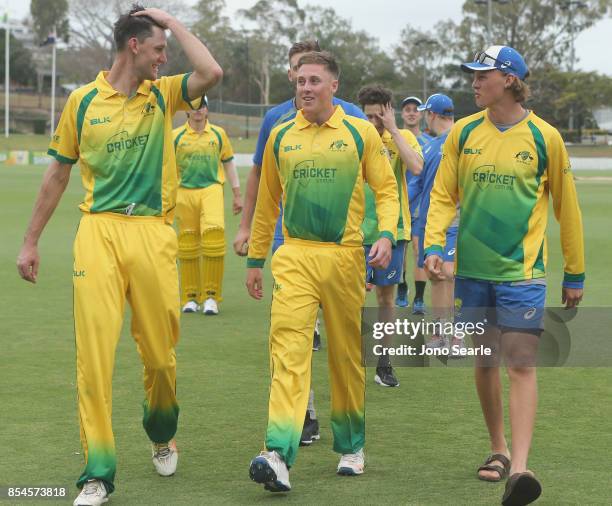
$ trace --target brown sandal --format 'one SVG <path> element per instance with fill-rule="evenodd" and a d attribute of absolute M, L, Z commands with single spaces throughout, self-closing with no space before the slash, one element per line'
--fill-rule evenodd
<path fill-rule="evenodd" d="M 501 481 L 508 475 L 511 465 L 510 460 L 505 455 L 501 454 L 492 454 L 486 459 L 484 464 L 479 467 L 477 471 L 478 478 L 483 481 L 493 482 L 497 482 Z M 480 476 L 480 471 L 492 471 L 498 473 L 498 478 L 496 479 L 488 478 Z M 498 461 L 502 463 L 503 467 L 496 464 L 491 463 L 495 461 Z"/>
<path fill-rule="evenodd" d="M 507 506 L 525 506 L 535 501 L 542 494 L 542 486 L 532 473 L 528 472 L 518 473 L 513 474 L 507 481 L 504 494 L 502 500 L 502 505 Z"/>

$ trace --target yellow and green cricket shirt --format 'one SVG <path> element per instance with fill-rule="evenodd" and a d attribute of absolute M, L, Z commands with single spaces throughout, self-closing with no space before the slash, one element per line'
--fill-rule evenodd
<path fill-rule="evenodd" d="M 381 137 L 387 152 L 395 177 L 399 189 L 400 209 L 400 217 L 398 223 L 398 229 L 397 240 L 410 240 L 411 236 L 411 218 L 410 214 L 406 179 L 406 175 L 407 166 L 402 160 L 395 142 L 391 134 L 386 129 Z M 366 203 L 366 208 L 365 217 L 362 227 L 365 245 L 371 245 L 379 238 L 378 222 L 376 212 L 375 198 L 370 187 L 366 185 L 365 191 Z M 400 133 L 410 147 L 414 150 L 422 157 L 422 151 L 421 147 L 413 133 L 405 129 L 401 129 Z"/>
<path fill-rule="evenodd" d="M 385 148 L 377 131 L 368 121 L 345 114 L 341 106 L 336 106 L 333 115 L 323 124 L 310 123 L 299 110 L 295 118 L 274 128 L 266 144 L 249 250 L 248 267 L 263 266 L 274 232 L 274 225 L 279 213 L 279 202 L 282 195 L 283 213 L 283 233 L 286 241 L 294 239 L 356 247 L 361 247 L 363 240 L 361 228 L 365 211 L 364 181 L 368 182 L 375 195 L 381 237 L 388 237 L 395 245 L 399 215 L 399 201 L 397 185 Z"/>
<path fill-rule="evenodd" d="M 187 123 L 173 131 L 173 138 L 180 178 L 180 186 L 188 189 L 204 188 L 216 183 L 221 184 L 225 183 L 225 174 L 222 164 L 230 161 L 234 158 L 234 153 L 228 137 L 224 129 L 207 121 L 202 132 L 197 132 Z"/>
<path fill-rule="evenodd" d="M 176 111 L 191 108 L 186 86 L 190 74 L 162 77 L 155 81 L 143 80 L 133 97 L 127 97 L 114 89 L 106 80 L 107 72 L 98 73 L 96 80 L 72 92 L 69 97 L 50 145 L 48 153 L 62 163 L 73 164 L 79 162 L 83 184 L 86 192 L 84 201 L 79 206 L 82 211 L 93 213 L 107 212 L 143 216 L 165 216 L 170 223 L 175 206 L 178 181 L 172 137 L 172 117 Z"/>
<path fill-rule="evenodd" d="M 565 283 L 583 283 L 585 274 L 582 220 L 568 155 L 561 136 L 557 130 L 531 112 L 520 122 L 502 133 L 489 119 L 486 110 L 458 121 L 452 128 L 443 147 L 442 160 L 434 182 L 426 225 L 425 242 L 425 254 L 436 253 L 441 254 L 445 243 L 445 233 L 455 216 L 457 201 L 461 207 L 456 256 L 456 272 L 458 276 L 494 281 L 519 281 L 544 277 L 547 258 L 546 231 L 549 192 L 552 196 L 554 213 L 561 226 L 561 244 L 564 257 Z"/>

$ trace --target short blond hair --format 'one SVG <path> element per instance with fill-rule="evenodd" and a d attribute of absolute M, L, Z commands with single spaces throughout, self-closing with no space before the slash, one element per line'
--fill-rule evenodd
<path fill-rule="evenodd" d="M 337 79 L 338 79 L 340 72 L 339 66 L 336 60 L 332 54 L 326 51 L 316 52 L 314 51 L 303 54 L 298 61 L 298 68 L 305 64 L 314 64 L 321 65 L 333 75 Z"/>

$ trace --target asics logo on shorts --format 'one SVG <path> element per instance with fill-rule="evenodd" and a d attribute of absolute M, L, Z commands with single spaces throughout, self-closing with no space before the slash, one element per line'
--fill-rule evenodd
<path fill-rule="evenodd" d="M 537 310 L 534 306 L 533 308 L 530 308 L 524 315 L 524 319 L 529 320 L 535 316 Z"/>
<path fill-rule="evenodd" d="M 453 248 L 449 250 L 447 254 L 448 256 L 452 256 L 454 255 L 456 251 L 455 248 Z"/>
<path fill-rule="evenodd" d="M 396 270 L 392 270 L 387 276 L 387 279 L 391 279 L 395 276 L 397 272 Z"/>

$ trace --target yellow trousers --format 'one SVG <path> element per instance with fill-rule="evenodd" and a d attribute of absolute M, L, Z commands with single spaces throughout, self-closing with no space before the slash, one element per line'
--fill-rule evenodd
<path fill-rule="evenodd" d="M 176 432 L 179 410 L 176 397 L 176 361 L 175 348 L 179 335 L 179 311 L 178 280 L 176 266 L 177 243 L 175 231 L 162 218 L 126 216 L 108 213 L 82 215 L 74 246 L 74 268 L 73 272 L 78 401 L 82 444 L 84 448 L 86 467 L 77 484 L 80 488 L 89 479 L 99 479 L 105 482 L 109 491 L 113 491 L 116 466 L 115 446 L 112 428 L 112 382 L 115 352 L 122 326 L 127 299 L 132 311 L 131 331 L 144 365 L 144 386 L 145 392 L 143 424 L 150 440 L 159 443 L 170 441 Z"/>
<path fill-rule="evenodd" d="M 332 411 L 331 422 L 334 439 L 334 451 L 341 453 L 353 453 L 364 447 L 365 439 L 365 372 L 361 358 L 361 312 L 365 299 L 363 248 L 289 239 L 274 254 L 271 265 L 274 283 L 271 313 L 270 344 L 271 384 L 269 402 L 269 417 L 265 444 L 268 450 L 276 450 L 290 467 L 295 461 L 310 392 L 313 327 L 321 304 L 327 332 Z"/>
<path fill-rule="evenodd" d="M 218 302 L 222 300 L 222 282 L 224 266 L 225 247 L 224 228 L 224 209 L 223 184 L 213 184 L 205 188 L 189 189 L 180 187 L 178 191 L 176 212 L 181 281 L 181 305 L 193 299 L 201 304 L 207 297 L 212 297 Z"/>

